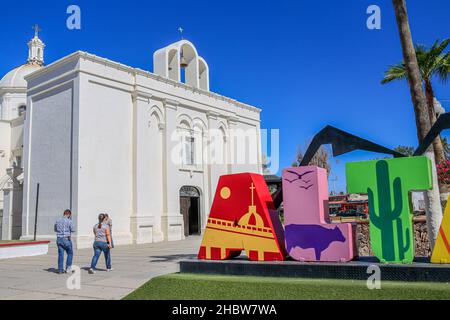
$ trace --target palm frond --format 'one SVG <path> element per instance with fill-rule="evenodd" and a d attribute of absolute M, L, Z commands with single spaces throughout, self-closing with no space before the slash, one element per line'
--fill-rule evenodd
<path fill-rule="evenodd" d="M 446 83 L 448 80 L 450 76 L 450 52 L 440 58 L 441 61 L 439 63 L 436 68 L 435 73 L 442 83 Z"/>
<path fill-rule="evenodd" d="M 381 84 L 386 84 L 395 80 L 402 80 L 407 78 L 406 70 L 405 66 L 402 62 L 402 64 L 393 65 L 389 67 L 387 71 L 385 72 L 383 80 L 382 79 Z"/>
<path fill-rule="evenodd" d="M 425 71 L 428 77 L 430 78 L 435 75 L 439 77 L 443 81 L 446 77 L 444 70 L 445 70 L 446 60 L 445 56 L 443 53 L 449 44 L 450 43 L 450 39 L 446 39 L 442 41 L 438 40 L 436 41 L 427 53 L 427 57 L 426 61 L 424 65 Z M 444 78 L 441 77 L 444 76 Z"/>
<path fill-rule="evenodd" d="M 436 58 L 442 55 L 442 54 L 447 47 L 450 43 L 450 39 L 446 39 L 441 42 L 438 40 L 434 43 L 432 47 L 430 48 L 429 53 L 432 56 L 430 57 Z"/>
<path fill-rule="evenodd" d="M 445 83 L 450 77 L 450 52 L 444 53 L 444 52 L 450 44 L 450 37 L 449 39 L 439 40 L 435 41 L 430 48 L 421 44 L 416 44 L 415 47 L 416 54 L 422 79 L 429 79 L 436 77 L 441 81 Z M 380 83 L 385 84 L 395 80 L 401 80 L 407 78 L 405 66 L 404 64 L 399 64 L 392 66 L 385 72 L 384 78 Z"/>
<path fill-rule="evenodd" d="M 415 50 L 418 63 L 422 76 L 427 75 L 428 66 L 429 62 L 429 56 L 428 52 L 429 52 L 427 47 L 423 45 L 416 44 L 415 46 Z"/>

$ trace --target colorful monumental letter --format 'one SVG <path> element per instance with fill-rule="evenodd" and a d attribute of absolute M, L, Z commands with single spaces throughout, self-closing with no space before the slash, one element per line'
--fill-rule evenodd
<path fill-rule="evenodd" d="M 425 157 L 408 157 L 404 158 L 347 163 L 346 167 L 347 187 L 349 193 L 368 193 L 370 224 L 370 236 L 372 249 L 377 258 L 382 262 L 409 263 L 413 261 L 414 255 L 413 232 L 412 218 L 409 205 L 408 197 L 409 191 L 418 191 L 432 189 L 431 161 Z"/>
<path fill-rule="evenodd" d="M 263 176 L 256 174 L 244 173 L 240 174 L 228 175 L 220 177 L 201 246 L 198 255 L 198 259 L 217 260 L 224 260 L 239 256 L 242 250 L 245 250 L 250 260 L 263 261 L 284 260 L 286 255 L 284 245 L 283 230 L 276 211 L 273 204 L 271 195 L 265 182 Z"/>
<path fill-rule="evenodd" d="M 450 263 L 450 198 L 449 196 L 447 203 L 442 223 L 440 229 L 438 237 L 432 254 L 431 261 L 433 263 Z"/>
<path fill-rule="evenodd" d="M 338 261 L 343 262 L 352 260 L 355 255 L 354 228 L 350 223 L 334 224 L 329 224 L 326 220 L 328 209 L 328 187 L 326 170 L 318 167 L 304 167 L 290 168 L 283 170 L 282 178 L 285 219 L 285 234 L 287 251 L 292 258 L 299 261 Z"/>

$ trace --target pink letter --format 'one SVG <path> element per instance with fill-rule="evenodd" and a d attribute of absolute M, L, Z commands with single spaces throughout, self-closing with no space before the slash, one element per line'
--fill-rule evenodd
<path fill-rule="evenodd" d="M 327 173 L 325 169 L 312 166 L 283 169 L 282 180 L 284 207 L 286 248 L 291 257 L 299 261 L 318 261 L 343 262 L 352 260 L 355 256 L 354 227 L 349 223 L 332 224 L 328 222 L 328 190 Z"/>

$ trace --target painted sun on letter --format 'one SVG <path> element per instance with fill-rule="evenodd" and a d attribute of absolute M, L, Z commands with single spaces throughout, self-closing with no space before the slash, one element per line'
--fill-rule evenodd
<path fill-rule="evenodd" d="M 220 190 L 220 194 L 221 198 L 226 200 L 227 199 L 231 196 L 231 192 L 230 188 L 226 187 L 224 187 Z"/>

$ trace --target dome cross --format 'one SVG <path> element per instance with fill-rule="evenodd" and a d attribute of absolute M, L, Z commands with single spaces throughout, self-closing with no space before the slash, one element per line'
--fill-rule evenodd
<path fill-rule="evenodd" d="M 38 24 L 34 24 L 32 27 L 33 31 L 34 29 L 35 35 L 34 35 L 37 39 L 39 36 L 39 32 L 42 31 L 42 30 Z"/>

